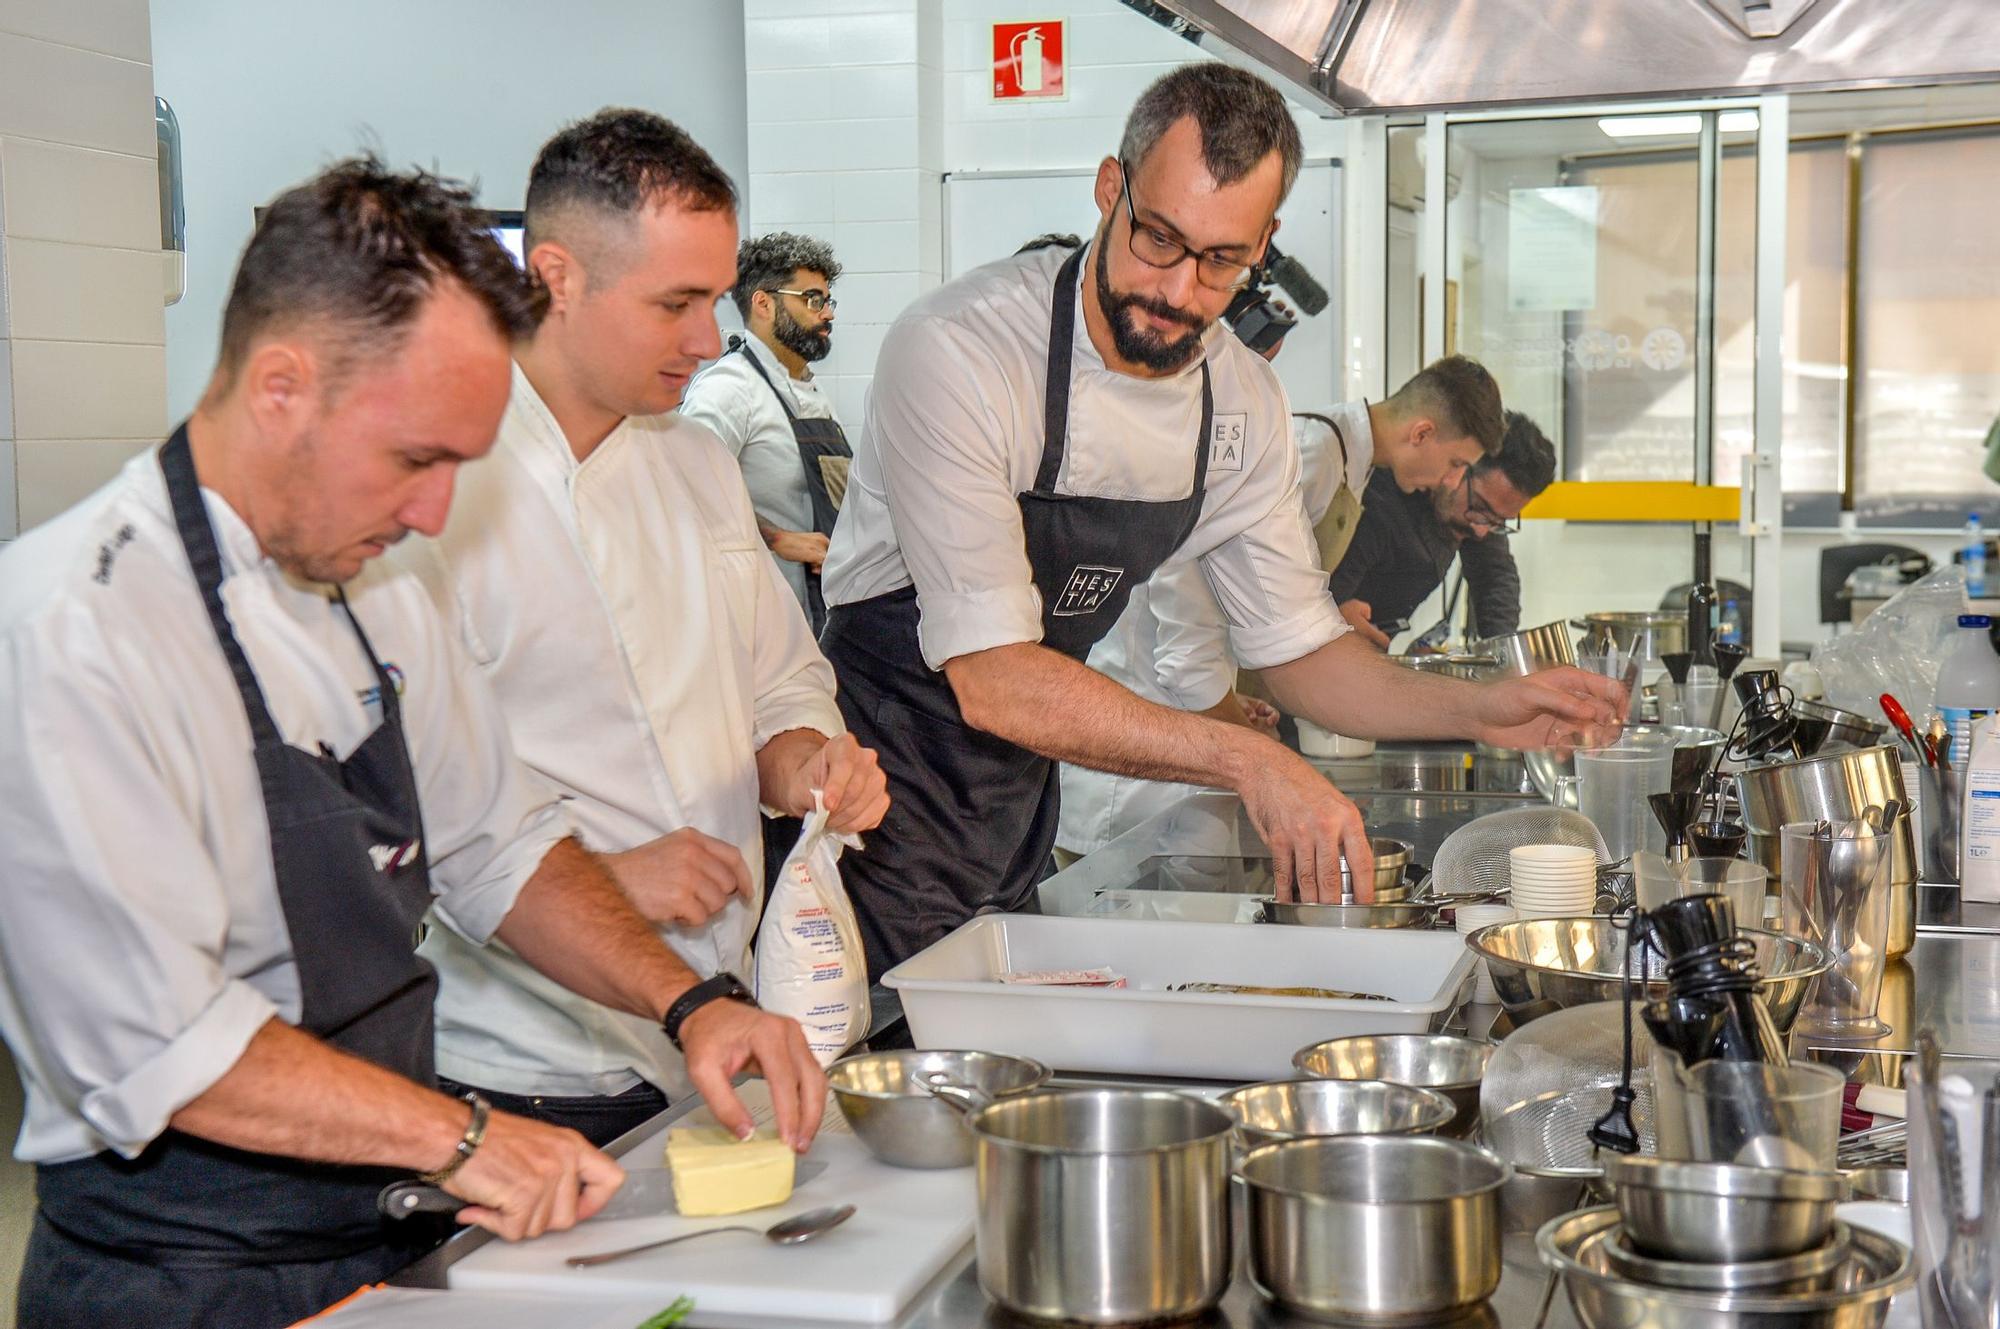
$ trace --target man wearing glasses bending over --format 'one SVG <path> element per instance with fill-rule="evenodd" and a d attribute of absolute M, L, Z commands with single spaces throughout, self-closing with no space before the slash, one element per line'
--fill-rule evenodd
<path fill-rule="evenodd" d="M 1556 462 L 1554 448 L 1530 418 L 1509 410 L 1499 452 L 1427 492 L 1407 493 L 1371 481 L 1366 505 L 1346 553 L 1331 577 L 1332 594 L 1350 621 L 1406 619 L 1443 583 L 1455 558 L 1460 560 L 1470 604 L 1473 637 L 1513 633 L 1520 626 L 1521 584 L 1508 536 L 1519 531 L 1521 510 L 1553 481 Z"/>
<path fill-rule="evenodd" d="M 877 975 L 984 910 L 1032 910 L 1058 822 L 1058 762 L 1236 790 L 1272 854 L 1280 892 L 1338 898 L 1342 851 L 1367 883 L 1371 861 L 1359 811 L 1320 774 L 1264 734 L 1145 701 L 1082 663 L 1138 586 L 1168 561 L 1195 560 L 1229 621 L 1234 655 L 1264 673 L 1283 706 L 1344 734 L 1476 738 L 1513 748 L 1542 746 L 1557 726 L 1614 727 L 1625 706 L 1617 686 L 1570 669 L 1483 687 L 1397 668 L 1347 631 L 1330 596 L 1303 507 L 1285 397 L 1272 369 L 1216 321 L 1264 253 L 1302 154 L 1296 127 L 1280 95 L 1252 74 L 1207 62 L 1165 74 L 1142 95 L 1094 183 L 1100 223 L 1083 250 L 1043 249 L 982 267 L 918 300 L 888 331 L 872 383 L 868 419 L 824 573 L 829 616 L 821 647 L 837 671 L 840 706 L 860 742 L 879 749 L 893 799 L 887 819 L 841 864 Z"/>

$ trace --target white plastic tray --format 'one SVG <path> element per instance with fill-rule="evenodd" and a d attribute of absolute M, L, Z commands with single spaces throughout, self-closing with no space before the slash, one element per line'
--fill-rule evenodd
<path fill-rule="evenodd" d="M 1455 933 L 1414 930 L 1285 927 L 988 914 L 974 919 L 937 944 L 892 969 L 882 981 L 899 992 L 917 1046 L 979 1049 L 1032 1057 L 1060 1070 L 1256 1080 L 1289 1077 L 1293 1052 L 1326 1039 L 1361 1033 L 1425 1032 L 1436 1015 L 1452 1006 L 1470 977 L 1475 958 Z M 1385 994 L 1389 1002 L 1168 992 L 1169 985 L 1193 982 L 1325 987 Z M 1091 967 L 1110 966 L 1128 978 L 1126 989 L 1045 988 L 1001 984 L 998 977 L 1011 970 Z"/>

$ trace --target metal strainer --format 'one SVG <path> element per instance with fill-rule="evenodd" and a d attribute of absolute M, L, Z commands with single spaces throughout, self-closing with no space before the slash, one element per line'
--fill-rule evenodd
<path fill-rule="evenodd" d="M 1510 884 L 1510 850 L 1525 845 L 1554 844 L 1591 848 L 1601 866 L 1608 860 L 1607 848 L 1593 823 L 1579 812 L 1547 806 L 1531 806 L 1496 812 L 1478 818 L 1453 831 L 1440 845 L 1433 861 L 1430 893 L 1439 896 L 1474 895 L 1507 890 Z"/>
<path fill-rule="evenodd" d="M 1624 1052 L 1621 1007 L 1617 1002 L 1602 1002 L 1550 1012 L 1508 1035 L 1491 1056 L 1480 1090 L 1482 1128 L 1490 1148 L 1527 1175 L 1587 1179 L 1601 1175 L 1601 1163 L 1588 1135 L 1592 1126 L 1602 1117 L 1623 1077 Z M 1650 1067 L 1653 1039 L 1642 1023 L 1635 1021 L 1632 1082 L 1636 1095 L 1632 1115 L 1644 1154 L 1657 1152 Z"/>

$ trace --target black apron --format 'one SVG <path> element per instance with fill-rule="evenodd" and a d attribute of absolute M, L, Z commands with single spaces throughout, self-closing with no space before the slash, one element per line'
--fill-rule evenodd
<path fill-rule="evenodd" d="M 836 670 L 842 714 L 860 743 L 879 752 L 893 803 L 883 824 L 842 857 L 842 874 L 864 934 L 871 980 L 985 910 L 1029 911 L 1046 870 L 1059 819 L 1058 763 L 965 723 L 946 675 L 926 666 L 918 640 L 919 605 L 912 587 L 832 609 L 820 646 Z M 1056 493 L 1066 446 L 1080 250 L 1064 263 L 1055 281 L 1046 376 L 1045 441 L 1033 490 L 1019 495 L 1027 554 L 1042 603 L 1043 645 L 1081 661 L 1118 619 L 1134 586 L 1145 581 L 1189 537 L 1200 515 L 1214 424 L 1209 367 L 1202 363 L 1202 419 L 1190 496 L 1159 503 Z"/>
<path fill-rule="evenodd" d="M 411 1239 L 436 1230 L 392 1231 L 375 1211 L 376 1194 L 397 1170 L 315 1164 L 232 1149 L 169 1129 L 134 1160 L 107 1153 L 36 1169 L 40 1209 L 20 1287 L 20 1323 L 46 1329 L 133 1323 L 153 1328 L 254 1329 L 286 1325 L 399 1268 L 422 1251 Z M 340 603 L 373 667 L 380 693 L 382 722 L 345 761 L 286 745 L 230 624 L 220 595 L 221 563 L 182 427 L 159 454 L 175 520 L 215 636 L 230 666 L 253 736 L 278 892 L 301 984 L 301 1028 L 336 1047 L 432 1086 L 434 970 L 414 953 L 416 930 L 431 900 L 415 780 L 404 739 L 395 677 L 377 659 L 342 594 Z"/>
<path fill-rule="evenodd" d="M 812 512 L 812 531 L 830 537 L 844 497 L 853 453 L 837 420 L 830 418 L 801 418 L 793 409 L 788 394 L 777 386 L 748 345 L 740 342 L 735 349 L 772 390 L 786 416 L 798 448 Z M 817 636 L 825 625 L 826 609 L 819 570 L 804 567 L 807 596 L 807 611 L 813 632 Z"/>

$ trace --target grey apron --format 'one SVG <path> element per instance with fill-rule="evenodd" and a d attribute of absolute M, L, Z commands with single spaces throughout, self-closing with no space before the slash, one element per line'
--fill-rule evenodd
<path fill-rule="evenodd" d="M 787 393 L 781 390 L 747 346 L 739 342 L 736 350 L 773 392 L 786 416 L 798 448 L 813 517 L 813 531 L 830 537 L 843 501 L 853 456 L 840 423 L 832 418 L 803 418 L 794 411 Z M 804 568 L 808 615 L 815 636 L 822 630 L 827 616 L 819 570 Z"/>

